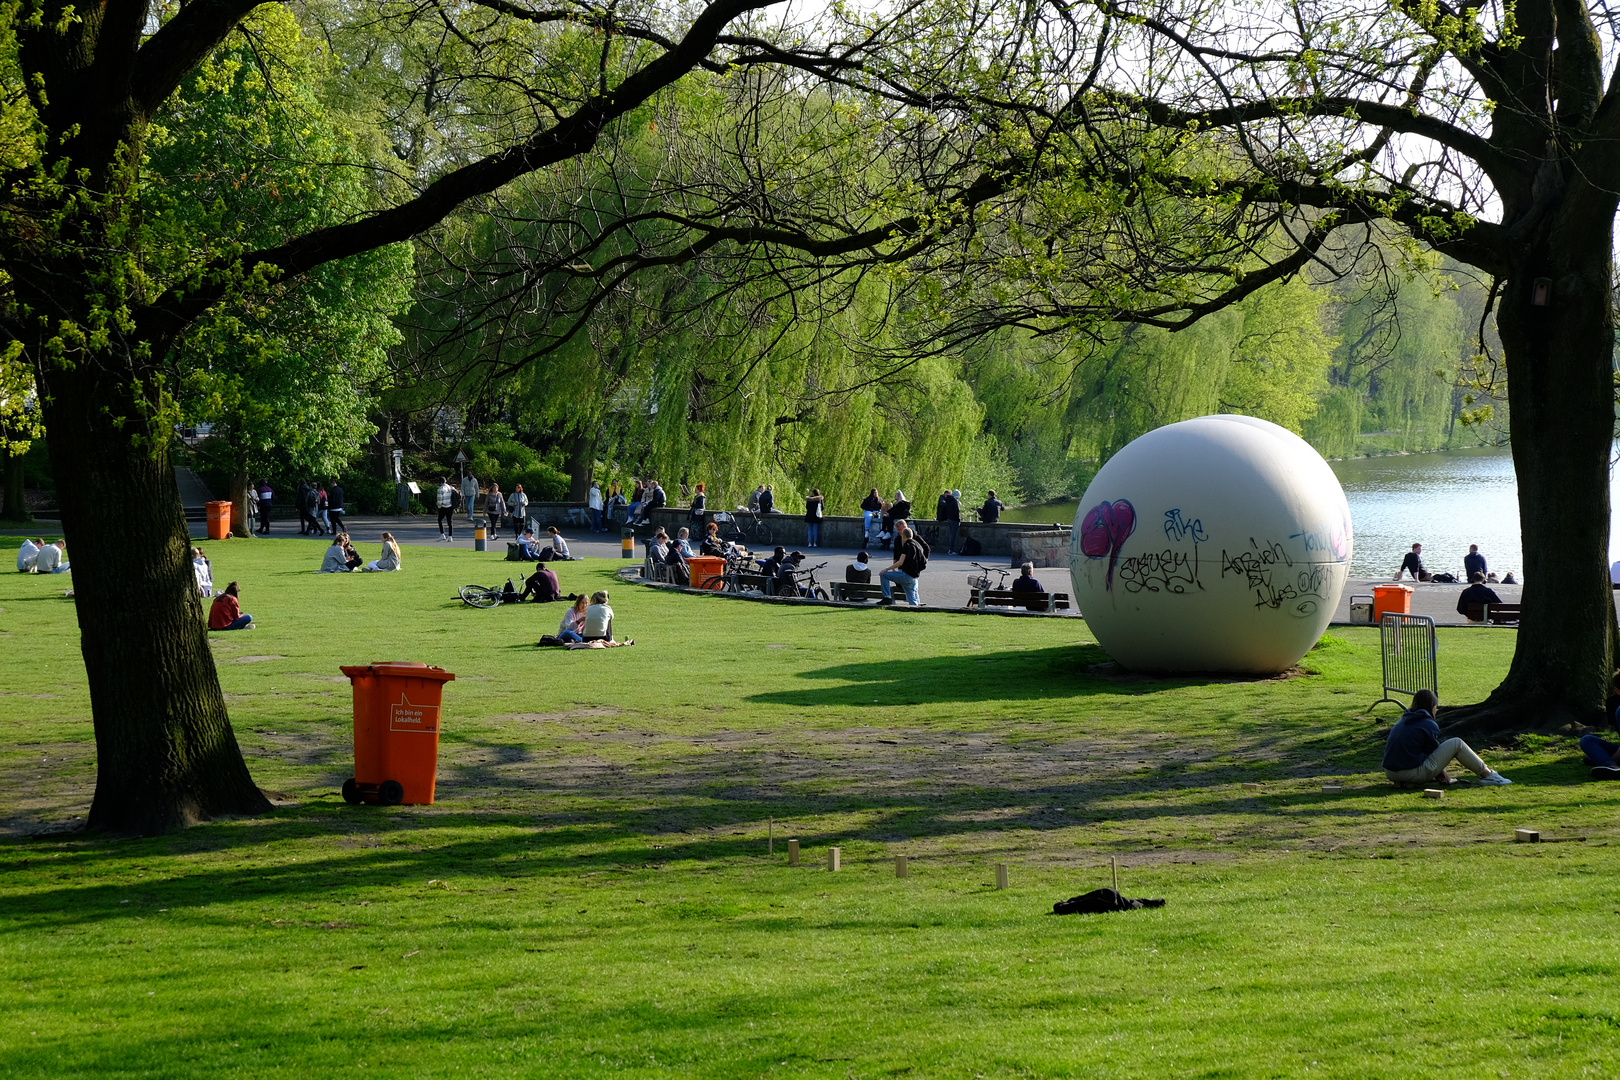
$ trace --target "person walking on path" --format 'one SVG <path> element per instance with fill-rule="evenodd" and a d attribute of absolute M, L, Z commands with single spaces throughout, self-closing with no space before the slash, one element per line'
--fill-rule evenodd
<path fill-rule="evenodd" d="M 311 523 L 311 509 L 309 498 L 312 492 L 312 486 L 305 481 L 300 481 L 296 492 L 295 503 L 298 512 L 300 525 L 300 535 L 309 535 Z"/>
<path fill-rule="evenodd" d="M 463 476 L 460 487 L 464 509 L 467 514 L 470 525 L 476 525 L 476 516 L 479 506 L 479 483 L 476 477 L 469 473 Z"/>
<path fill-rule="evenodd" d="M 259 509 L 259 534 L 268 536 L 270 528 L 270 514 L 273 492 L 267 480 L 261 480 L 257 490 Z"/>
<path fill-rule="evenodd" d="M 1414 694 L 1412 705 L 1389 731 L 1382 766 L 1388 779 L 1395 784 L 1449 784 L 1454 782 L 1445 769 L 1453 760 L 1477 774 L 1484 785 L 1505 786 L 1512 782 L 1490 768 L 1460 737 L 1441 740 L 1434 714 L 1438 705 L 1437 696 L 1433 690 L 1423 689 Z"/>
<path fill-rule="evenodd" d="M 339 480 L 334 480 L 329 490 L 328 503 L 328 515 L 330 519 L 330 526 L 334 535 L 346 531 L 343 516 L 345 504 L 345 492 Z"/>
<path fill-rule="evenodd" d="M 947 549 L 949 553 L 955 554 L 960 523 L 960 492 L 953 490 L 945 491 L 939 498 L 936 513 L 936 519 L 947 527 Z"/>
<path fill-rule="evenodd" d="M 879 575 L 884 598 L 882 603 L 893 603 L 891 584 L 899 584 L 904 592 L 907 602 L 914 606 L 919 605 L 918 580 L 926 565 L 930 552 L 928 544 L 901 520 L 895 523 L 894 549 L 896 553 L 896 561 Z"/>
<path fill-rule="evenodd" d="M 604 500 L 601 490 L 596 481 L 592 479 L 588 496 L 588 505 L 591 521 L 591 532 L 598 533 L 605 531 L 603 516 Z M 702 485 L 698 485 L 700 494 L 702 490 Z"/>
<path fill-rule="evenodd" d="M 327 490 L 317 483 L 316 491 L 317 495 L 317 519 L 320 523 L 323 535 L 330 530 L 329 515 L 330 504 Z"/>
<path fill-rule="evenodd" d="M 819 536 L 821 520 L 823 516 L 825 499 L 818 488 L 812 488 L 811 494 L 806 499 L 807 546 L 811 548 L 819 547 Z"/>
<path fill-rule="evenodd" d="M 514 538 L 519 539 L 526 525 L 528 515 L 529 497 L 524 493 L 522 484 L 518 482 L 507 499 L 507 509 L 514 528 Z"/>
<path fill-rule="evenodd" d="M 492 482 L 484 501 L 484 509 L 486 514 L 488 535 L 492 539 L 498 536 L 499 526 L 506 507 L 504 497 L 501 493 L 498 483 Z"/>
<path fill-rule="evenodd" d="M 453 541 L 454 507 L 455 488 L 449 484 L 447 477 L 442 477 L 436 495 L 437 515 L 441 541 Z"/>

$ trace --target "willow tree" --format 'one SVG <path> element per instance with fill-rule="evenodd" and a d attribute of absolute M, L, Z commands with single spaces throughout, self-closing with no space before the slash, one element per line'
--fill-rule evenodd
<path fill-rule="evenodd" d="M 231 243 L 148 211 L 146 159 L 155 128 L 175 119 L 176 96 L 192 71 L 231 38 L 246 34 L 259 0 L 102 0 L 7 0 L 0 6 L 0 163 L 0 332 L 32 369 L 45 421 L 65 535 L 73 551 L 75 593 L 97 742 L 98 774 L 90 824 L 124 831 L 155 832 L 224 813 L 258 812 L 269 805 L 252 782 L 231 732 L 186 559 L 187 533 L 169 461 L 172 360 L 186 331 L 218 306 L 250 302 L 276 282 L 418 235 L 463 205 L 487 198 L 516 178 L 590 152 L 603 131 L 694 70 L 792 64 L 814 75 L 834 60 L 822 52 L 777 46 L 755 35 L 744 19 L 766 0 L 715 0 L 664 19 L 630 5 L 528 4 L 514 0 L 414 0 L 408 3 L 341 2 L 328 5 L 333 19 L 360 23 L 376 42 L 375 64 L 385 69 L 400 37 L 439 42 L 431 93 L 466 118 L 465 139 L 402 158 L 394 176 L 376 185 L 382 205 L 340 222 L 288 231 L 253 246 Z M 425 83 L 395 87 L 398 100 L 420 94 Z M 317 162 L 330 169 L 354 168 L 352 162 Z"/>

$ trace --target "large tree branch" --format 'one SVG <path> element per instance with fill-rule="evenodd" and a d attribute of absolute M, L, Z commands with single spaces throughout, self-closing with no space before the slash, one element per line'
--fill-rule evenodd
<path fill-rule="evenodd" d="M 144 115 L 150 116 L 157 111 L 191 71 L 229 35 L 252 10 L 268 2 L 285 2 L 281 0 L 190 0 L 138 50 L 131 80 L 131 96 Z"/>
<path fill-rule="evenodd" d="M 205 268 L 193 280 L 171 288 L 135 317 L 143 337 L 165 343 L 226 294 L 234 280 L 266 271 L 281 276 L 298 275 L 322 264 L 409 239 L 434 226 L 467 201 L 491 193 L 520 176 L 588 152 L 608 123 L 637 107 L 697 67 L 714 46 L 723 29 L 740 15 L 769 5 L 777 0 L 712 0 L 677 45 L 626 78 L 613 90 L 589 98 L 572 114 L 518 144 L 450 172 L 424 188 L 419 195 L 399 205 L 341 225 L 321 229 Z"/>

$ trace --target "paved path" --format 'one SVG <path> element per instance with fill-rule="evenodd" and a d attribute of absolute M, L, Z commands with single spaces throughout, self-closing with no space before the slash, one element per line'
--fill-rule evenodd
<path fill-rule="evenodd" d="M 377 544 L 381 531 L 390 531 L 402 545 L 443 546 L 434 517 L 347 516 L 346 524 L 351 536 L 369 559 L 368 546 Z M 964 607 L 969 600 L 968 576 L 978 572 L 969 558 L 939 554 L 932 556 L 921 580 L 920 595 L 927 606 Z M 1407 583 L 1413 587 L 1412 614 L 1428 615 L 1441 625 L 1466 625 L 1466 621 L 1454 611 L 1457 597 L 1463 587 L 1459 584 Z M 571 530 L 564 533 L 572 552 L 577 556 L 621 559 L 621 543 L 618 531 L 602 534 Z M 842 580 L 843 570 L 857 553 L 853 550 L 820 548 L 806 551 L 807 565 L 828 564 L 817 576 L 823 581 Z M 1350 579 L 1333 616 L 1336 623 L 1348 622 L 1350 596 L 1370 595 L 1373 584 L 1386 584 L 1388 579 Z M 1042 568 L 1036 575 L 1049 590 L 1072 592 L 1066 569 Z M 507 531 L 489 543 L 488 557 L 492 564 L 504 564 L 506 542 L 514 537 Z M 462 518 L 456 524 L 455 548 L 473 549 L 473 528 Z M 272 537 L 300 539 L 295 521 L 277 521 L 272 524 Z M 1492 585 L 1504 603 L 1519 603 L 1523 587 L 1512 585 Z M 882 569 L 892 560 L 876 552 L 875 569 Z M 990 566 L 1004 565 L 1001 559 L 990 557 L 979 560 Z M 327 538 L 310 536 L 309 543 L 324 546 Z M 635 550 L 637 562 L 645 552 L 638 543 Z M 25 530 L 7 529 L 8 533 L 22 534 Z"/>

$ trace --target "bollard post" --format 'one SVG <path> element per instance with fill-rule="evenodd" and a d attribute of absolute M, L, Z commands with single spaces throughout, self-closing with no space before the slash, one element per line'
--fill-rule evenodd
<path fill-rule="evenodd" d="M 789 866 L 796 867 L 800 865 L 800 858 L 799 841 L 796 839 L 788 839 L 788 848 Z"/>
<path fill-rule="evenodd" d="M 626 559 L 633 559 L 635 556 L 635 534 L 633 529 L 629 528 L 623 528 L 621 533 L 622 557 Z"/>
<path fill-rule="evenodd" d="M 1006 863 L 998 863 L 996 866 L 996 887 L 1003 890 L 1008 888 L 1008 869 Z"/>
<path fill-rule="evenodd" d="M 841 870 L 841 848 L 837 847 L 830 847 L 828 857 L 828 870 L 836 872 Z"/>
<path fill-rule="evenodd" d="M 475 550 L 482 552 L 488 550 L 487 544 L 486 531 L 485 527 L 479 527 L 474 530 Z"/>
<path fill-rule="evenodd" d="M 904 855 L 896 855 L 894 859 L 895 876 L 898 878 L 908 878 L 908 857 Z"/>

